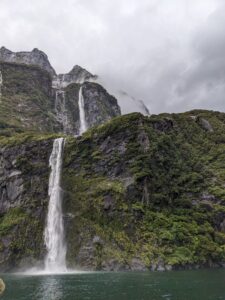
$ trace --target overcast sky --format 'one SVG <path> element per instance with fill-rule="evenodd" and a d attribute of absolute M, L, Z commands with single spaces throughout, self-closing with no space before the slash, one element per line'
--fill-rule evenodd
<path fill-rule="evenodd" d="M 225 111 L 225 5 L 223 0 L 59 0 L 0 0 L 0 44 L 14 51 L 31 50 L 36 47 L 46 52 L 51 63 L 58 73 L 67 72 L 77 63 L 93 73 L 101 76 L 107 83 L 118 89 L 126 91 L 138 99 L 142 99 L 148 107 L 151 113 L 184 111 L 196 108 L 202 108 Z"/>

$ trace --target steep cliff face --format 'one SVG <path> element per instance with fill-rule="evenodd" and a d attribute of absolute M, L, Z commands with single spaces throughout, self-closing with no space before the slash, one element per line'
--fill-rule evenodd
<path fill-rule="evenodd" d="M 2 79 L 0 101 L 0 122 L 6 124 L 20 128 L 24 130 L 32 130 L 44 132 L 48 131 L 49 132 L 60 131 L 61 126 L 57 121 L 53 111 L 54 107 L 51 84 L 51 78 L 49 74 L 38 67 L 12 63 L 0 62 L 0 70 Z"/>
<path fill-rule="evenodd" d="M 48 162 L 52 147 L 53 142 L 52 138 L 40 136 L 32 137 L 26 136 L 21 139 L 17 138 L 5 140 L 0 141 L 0 237 L 0 271 L 12 270 L 16 267 L 24 267 L 37 264 L 42 259 L 45 252 L 43 240 L 43 233 L 48 203 L 48 179 L 49 175 Z"/>
<path fill-rule="evenodd" d="M 81 92 L 83 97 L 85 114 L 86 121 L 88 128 L 101 124 L 121 114 L 120 109 L 115 98 L 107 93 L 105 89 L 99 85 L 95 83 L 87 82 L 82 83 L 84 84 L 79 84 L 75 83 L 69 84 L 66 88 L 62 89 L 55 89 L 54 93 L 55 95 L 55 108 L 58 121 L 63 124 L 63 132 L 67 134 L 75 135 L 79 135 L 80 123 L 81 123 L 80 116 L 79 97 L 81 97 Z"/>
<path fill-rule="evenodd" d="M 70 267 L 80 267 L 88 269 L 119 270 L 161 270 L 194 266 L 214 266 L 223 265 L 225 261 L 225 208 L 224 169 L 225 113 L 194 111 L 190 113 L 145 117 L 140 114 L 132 114 L 115 118 L 105 124 L 87 131 L 82 137 L 68 137 L 65 145 L 62 178 L 64 221 L 67 245 L 67 262 Z M 43 236 L 48 198 L 49 159 L 54 136 L 18 133 L 10 138 L 0 137 L 0 231 L 1 235 L 0 252 L 0 270 L 8 270 L 24 265 L 35 265 L 42 260 L 45 253 L 43 242 Z"/>
<path fill-rule="evenodd" d="M 5 47 L 1 47 L 0 50 L 0 61 L 7 62 L 23 64 L 30 65 L 36 65 L 45 70 L 52 76 L 56 75 L 55 71 L 52 66 L 51 66 L 47 56 L 45 53 L 36 48 L 35 48 L 30 52 L 13 52 Z"/>
<path fill-rule="evenodd" d="M 116 118 L 108 124 L 88 132 L 81 138 L 68 140 L 66 145 L 63 177 L 64 199 L 69 263 L 74 266 L 80 265 L 89 269 L 120 270 L 161 270 L 203 265 L 207 266 L 222 265 L 225 259 L 225 236 L 224 232 L 225 214 L 224 166 L 223 166 L 225 114 L 196 111 L 186 114 L 154 116 L 148 118 L 138 114 L 133 114 Z M 210 124 L 211 131 L 202 123 L 203 119 Z"/>
<path fill-rule="evenodd" d="M 108 94 L 106 90 L 102 86 L 98 84 L 89 82 L 85 82 L 82 86 L 82 92 L 84 100 L 84 104 L 86 119 L 89 127 L 91 127 L 102 124 L 108 121 L 114 117 L 121 115 L 121 112 L 117 102 L 116 98 Z"/>

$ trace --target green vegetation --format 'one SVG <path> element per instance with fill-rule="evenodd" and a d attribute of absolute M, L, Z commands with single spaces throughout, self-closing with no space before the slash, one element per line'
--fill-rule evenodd
<path fill-rule="evenodd" d="M 21 208 L 11 208 L 5 216 L 0 217 L 0 231 L 2 235 L 5 233 L 6 233 L 16 225 L 22 222 L 26 217 L 26 215 Z"/>
<path fill-rule="evenodd" d="M 64 200 L 65 224 L 68 251 L 67 258 L 71 266 L 79 264 L 88 268 L 103 269 L 112 259 L 124 267 L 132 267 L 132 259 L 137 258 L 148 268 L 156 269 L 161 267 L 168 268 L 172 266 L 176 268 L 198 265 L 203 266 L 225 263 L 225 113 L 197 110 L 181 114 L 164 114 L 145 117 L 138 113 L 121 116 L 89 130 L 81 137 L 67 137 L 64 152 L 64 160 L 62 176 L 62 184 Z M 47 118 L 46 127 L 39 127 L 39 122 L 44 123 L 39 110 L 34 111 L 31 107 L 31 123 L 27 122 L 29 130 L 19 118 L 16 96 L 18 85 L 20 97 L 24 96 L 21 90 L 24 86 L 29 72 L 20 77 L 21 85 L 17 80 L 17 74 L 7 73 L 11 65 L 4 65 L 4 76 L 12 76 L 10 85 L 14 86 L 15 90 L 6 89 L 0 108 L 0 146 L 7 152 L 5 157 L 13 164 L 13 168 L 21 172 L 20 178 L 23 184 L 23 194 L 15 206 L 5 210 L 0 217 L 0 233 L 4 240 L 0 244 L 0 253 L 7 253 L 6 263 L 14 266 L 25 257 L 38 258 L 42 257 L 44 252 L 43 239 L 43 230 L 48 199 L 47 193 L 49 172 L 48 161 L 52 146 L 52 139 L 58 137 L 53 123 L 47 123 L 51 118 L 41 113 Z M 38 94 L 31 89 L 38 98 L 31 97 L 40 109 L 48 110 L 50 105 L 43 94 Z M 65 96 L 69 99 L 79 91 L 79 85 L 75 84 L 67 87 Z M 38 70 L 31 68 L 32 72 L 39 72 Z M 5 115 L 10 112 L 9 118 Z M 6 262 L 1 260 L 0 265 Z"/>
<path fill-rule="evenodd" d="M 0 69 L 2 73 L 4 84 L 2 88 L 2 95 L 0 101 L 0 134 L 7 136 L 15 132 L 30 130 L 38 132 L 55 132 L 60 130 L 59 126 L 53 114 L 53 100 L 51 92 L 51 79 L 49 74 L 38 67 L 19 64 L 0 62 Z"/>
<path fill-rule="evenodd" d="M 157 116 L 145 117 L 137 113 L 118 117 L 105 124 L 90 130 L 81 138 L 77 139 L 69 138 L 66 143 L 63 179 L 63 184 L 65 191 L 65 210 L 74 215 L 68 228 L 69 261 L 74 261 L 82 245 L 91 241 L 96 234 L 104 242 L 96 247 L 92 263 L 97 269 L 104 265 L 108 259 L 113 258 L 124 265 L 129 265 L 133 257 L 139 257 L 147 267 L 163 265 L 170 265 L 176 267 L 191 265 L 208 265 L 225 262 L 225 170 L 225 145 L 223 137 L 225 126 L 225 114 L 216 112 L 202 111 L 192 111 L 184 114 L 164 114 Z M 211 126 L 213 130 L 206 128 L 202 119 L 206 120 Z"/>

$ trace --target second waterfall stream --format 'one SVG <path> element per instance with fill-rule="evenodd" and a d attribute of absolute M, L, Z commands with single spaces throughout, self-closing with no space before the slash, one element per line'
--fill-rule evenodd
<path fill-rule="evenodd" d="M 49 201 L 48 211 L 46 225 L 44 233 L 44 237 L 47 253 L 45 260 L 45 271 L 47 272 L 54 273 L 67 272 L 66 261 L 66 246 L 65 242 L 64 229 L 62 209 L 62 193 L 60 185 L 61 183 L 61 176 L 63 156 L 64 138 L 59 138 L 54 140 L 52 153 L 49 160 L 49 164 L 51 171 L 49 181 L 49 188 L 48 193 L 50 198 Z"/>
<path fill-rule="evenodd" d="M 88 128 L 85 115 L 84 103 L 83 90 L 81 85 L 79 92 L 79 98 L 78 102 L 79 110 L 80 120 L 80 124 L 79 135 L 82 135 L 87 129 Z"/>

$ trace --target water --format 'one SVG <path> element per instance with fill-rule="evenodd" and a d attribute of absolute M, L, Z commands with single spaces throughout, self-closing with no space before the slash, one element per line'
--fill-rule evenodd
<path fill-rule="evenodd" d="M 66 275 L 38 276 L 29 276 L 1 275 L 6 283 L 6 291 L 4 295 L 1 299 L 4 300 L 94 300 L 218 300 L 225 299 L 225 270 L 202 270 L 200 271 L 186 271 L 159 273 L 158 272 L 152 273 L 148 272 L 144 273 L 132 272 L 134 273 L 97 273 Z"/>
<path fill-rule="evenodd" d="M 66 271 L 66 249 L 64 237 L 64 228 L 62 210 L 62 195 L 60 185 L 61 177 L 62 161 L 64 138 L 59 138 L 54 140 L 52 152 L 50 158 L 49 163 L 51 170 L 49 181 L 49 198 L 50 196 L 47 218 L 46 226 L 44 234 L 46 249 L 47 247 L 47 254 L 45 260 L 45 271 L 48 272 L 60 273 Z"/>
<path fill-rule="evenodd" d="M 80 120 L 80 124 L 79 135 L 82 135 L 88 128 L 85 116 L 84 101 L 82 90 L 82 87 L 80 87 L 79 94 L 79 99 L 78 103 L 79 107 Z"/>

